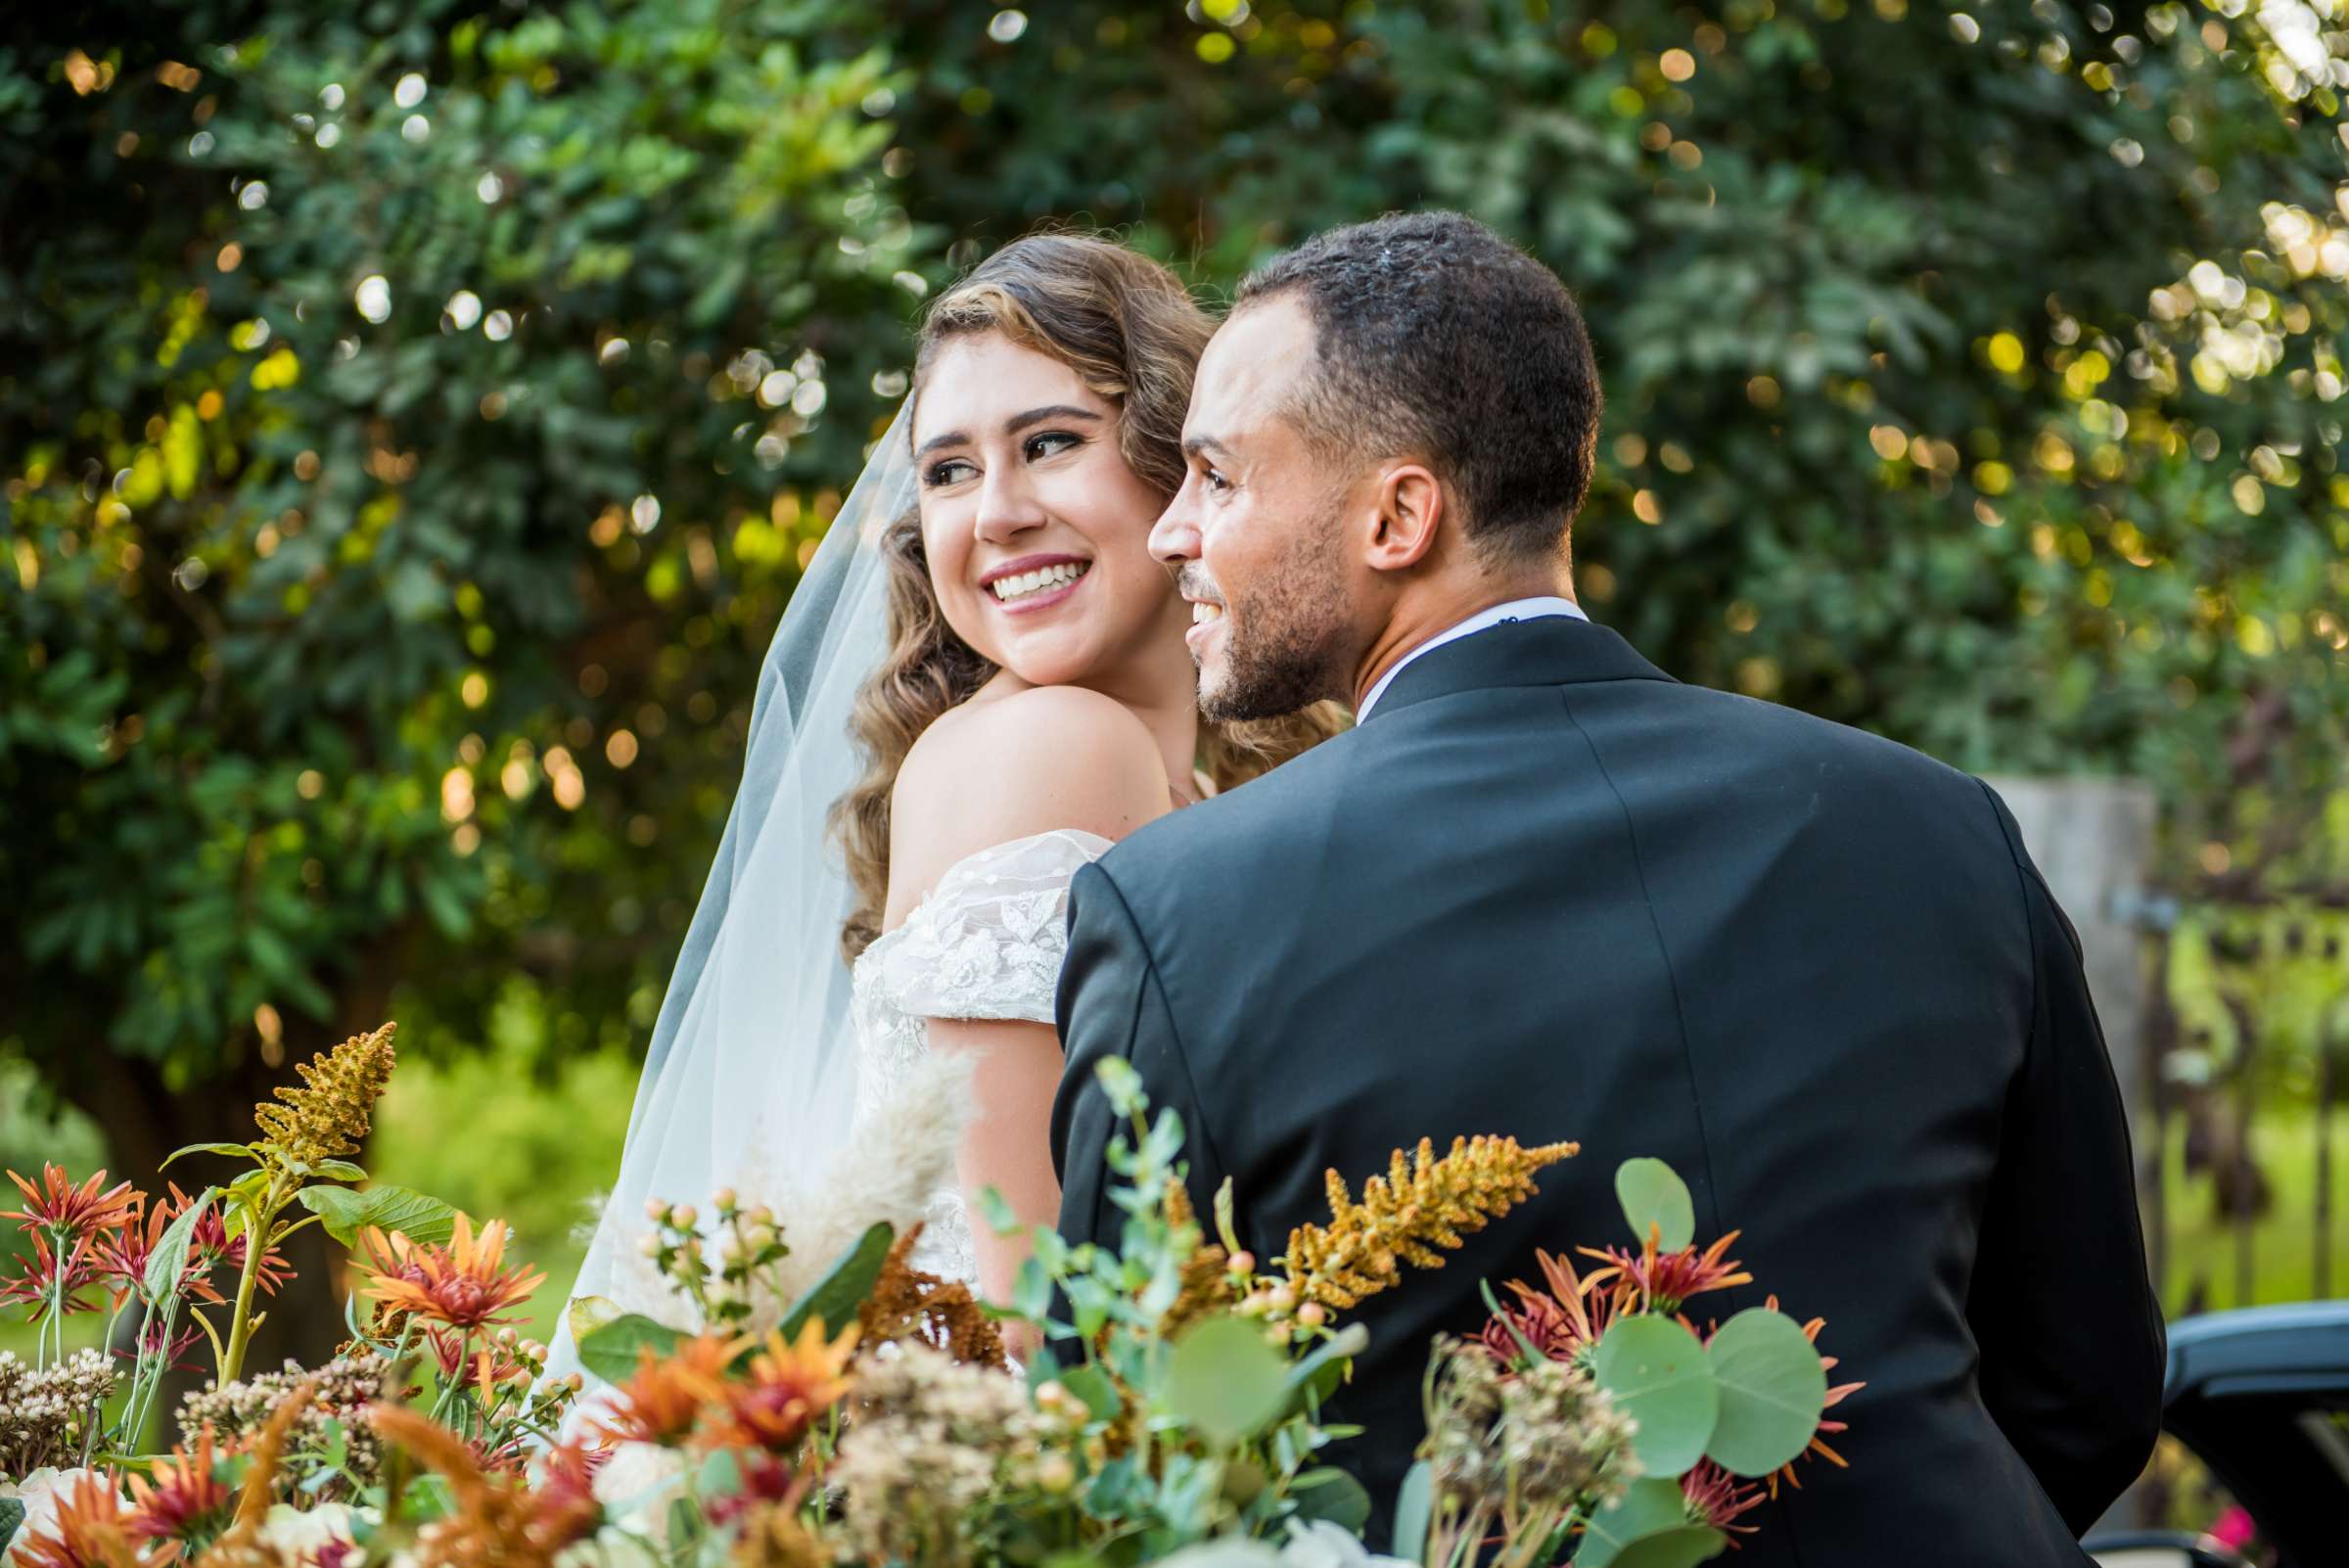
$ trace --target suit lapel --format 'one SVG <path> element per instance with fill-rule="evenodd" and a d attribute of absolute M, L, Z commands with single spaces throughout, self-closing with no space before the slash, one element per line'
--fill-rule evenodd
<path fill-rule="evenodd" d="M 1557 685 L 1632 679 L 1670 682 L 1673 678 L 1650 664 L 1612 629 L 1569 617 L 1558 616 L 1504 623 L 1440 647 L 1405 666 L 1374 707 L 1367 724 L 1420 702 L 1464 691 L 1513 686 Z"/>

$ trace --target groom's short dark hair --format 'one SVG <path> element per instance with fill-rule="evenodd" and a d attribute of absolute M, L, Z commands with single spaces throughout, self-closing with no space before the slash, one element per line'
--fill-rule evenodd
<path fill-rule="evenodd" d="M 1327 232 L 1274 257 L 1241 283 L 1234 309 L 1292 294 L 1304 302 L 1317 331 L 1318 363 L 1289 413 L 1311 441 L 1332 453 L 1423 455 L 1465 502 L 1465 532 L 1494 560 L 1521 561 L 1559 554 L 1590 482 L 1601 400 L 1593 354 L 1579 311 L 1569 291 L 1551 272 L 1481 222 L 1452 211 L 1396 214 Z"/>

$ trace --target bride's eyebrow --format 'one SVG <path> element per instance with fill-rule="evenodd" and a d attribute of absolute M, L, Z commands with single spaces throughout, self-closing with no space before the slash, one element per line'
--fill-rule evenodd
<path fill-rule="evenodd" d="M 1006 421 L 1003 428 L 1007 435 L 1015 435 L 1035 425 L 1057 419 L 1071 419 L 1097 422 L 1104 416 L 1094 411 L 1073 405 L 1047 405 L 1014 416 Z"/>

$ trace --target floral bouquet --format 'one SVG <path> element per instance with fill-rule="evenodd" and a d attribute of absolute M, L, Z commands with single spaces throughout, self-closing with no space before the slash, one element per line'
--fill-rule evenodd
<path fill-rule="evenodd" d="M 912 1267 L 924 1180 L 877 1166 L 777 1203 L 721 1190 L 707 1205 L 650 1204 L 629 1307 L 585 1299 L 572 1308 L 582 1363 L 610 1385 L 587 1401 L 508 1319 L 540 1279 L 505 1264 L 506 1228 L 367 1178 L 352 1163 L 393 1062 L 389 1028 L 323 1054 L 257 1115 L 258 1138 L 184 1151 L 243 1164 L 226 1182 L 163 1202 L 52 1170 L 22 1187 L 32 1254 L 5 1292 L 42 1326 L 35 1364 L 0 1358 L 0 1547 L 29 1568 L 1131 1568 L 1160 1561 L 1363 1568 L 1370 1499 L 1323 1451 L 1353 1431 L 1324 1417 L 1366 1337 L 1345 1314 L 1534 1193 L 1536 1175 L 1576 1150 L 1483 1137 L 1398 1155 L 1357 1197 L 1332 1172 L 1330 1222 L 1299 1226 L 1282 1255 L 1262 1264 L 1236 1244 L 1228 1185 L 1204 1224 L 1182 1184 L 1180 1121 L 1151 1113 L 1129 1069 L 1109 1063 L 1103 1083 L 1128 1127 L 1107 1151 L 1126 1223 L 1115 1250 L 1039 1231 L 1008 1304 Z M 1765 1307 L 1698 1326 L 1689 1300 L 1748 1282 L 1722 1242 L 1694 1252 L 1687 1190 L 1656 1161 L 1633 1161 L 1616 1180 L 1638 1248 L 1592 1252 L 1590 1272 L 1541 1254 L 1542 1289 L 1513 1281 L 1480 1337 L 1438 1344 L 1426 1380 L 1427 1435 L 1396 1508 L 1398 1558 L 1450 1568 L 1476 1560 L 1650 1567 L 1710 1557 L 1800 1455 L 1836 1428 L 1816 1331 Z M 325 1367 L 243 1375 L 259 1303 L 285 1279 L 284 1239 L 314 1222 L 351 1249 L 358 1277 L 342 1353 Z M 213 1381 L 181 1404 L 169 1453 L 138 1453 L 163 1369 L 208 1347 Z M 136 1328 L 125 1373 L 95 1350 L 67 1354 L 62 1318 L 104 1306 Z M 1007 1323 L 1039 1348 L 1015 1366 L 1004 1346 Z"/>

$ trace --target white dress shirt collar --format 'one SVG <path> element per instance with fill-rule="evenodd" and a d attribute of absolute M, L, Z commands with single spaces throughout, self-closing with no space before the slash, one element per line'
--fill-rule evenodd
<path fill-rule="evenodd" d="M 1412 662 L 1435 649 L 1507 622 L 1555 617 L 1589 620 L 1576 603 L 1558 596 L 1539 596 L 1510 601 L 1489 607 L 1430 638 L 1404 654 L 1375 683 L 1357 709 L 1356 723 L 1365 722 L 1373 709 L 1400 672 Z"/>

